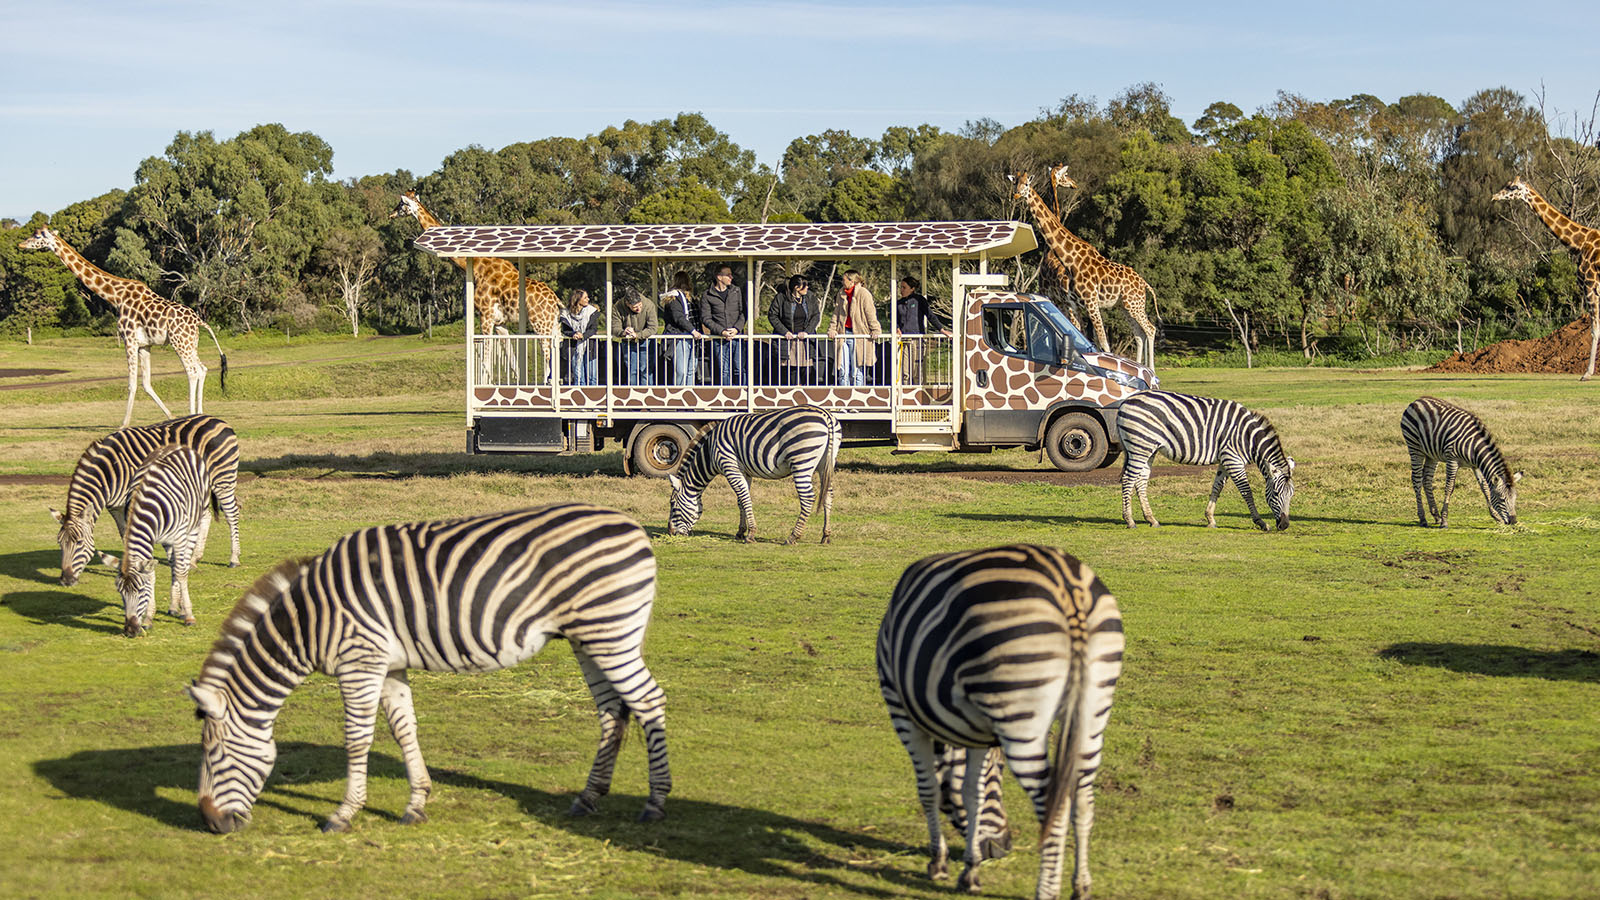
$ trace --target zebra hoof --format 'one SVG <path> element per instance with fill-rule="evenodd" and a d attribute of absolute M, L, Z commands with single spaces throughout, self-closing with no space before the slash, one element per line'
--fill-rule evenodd
<path fill-rule="evenodd" d="M 191 615 L 183 618 L 183 625 L 187 627 L 196 625 L 196 618 Z"/>
<path fill-rule="evenodd" d="M 651 823 L 660 821 L 665 818 L 665 810 L 656 806 L 647 805 L 640 813 L 637 818 L 637 822 L 642 823 Z"/>
<path fill-rule="evenodd" d="M 321 832 L 326 833 L 345 833 L 350 831 L 350 823 L 336 818 L 330 818 L 320 825 Z"/>
<path fill-rule="evenodd" d="M 566 813 L 570 817 L 583 817 L 591 815 L 597 812 L 597 808 L 594 802 L 580 795 L 573 802 Z"/>
<path fill-rule="evenodd" d="M 979 893 L 980 887 L 976 867 L 972 866 L 968 866 L 963 872 L 958 881 L 957 888 L 958 890 L 970 893 Z"/>
<path fill-rule="evenodd" d="M 240 564 L 238 560 L 230 560 L 228 564 L 228 568 L 238 568 Z"/>
<path fill-rule="evenodd" d="M 423 811 L 419 809 L 408 809 L 403 815 L 400 820 L 401 825 L 415 825 L 427 822 L 427 817 Z"/>
<path fill-rule="evenodd" d="M 942 880 L 948 878 L 948 867 L 945 861 L 931 861 L 928 866 L 928 875 L 931 880 Z"/>
<path fill-rule="evenodd" d="M 1013 848 L 1011 833 L 1007 831 L 996 836 L 986 837 L 980 841 L 980 849 L 985 859 L 999 859 L 1008 855 Z"/>
<path fill-rule="evenodd" d="M 831 543 L 831 533 L 824 533 L 821 538 L 820 541 L 821 544 L 827 544 Z"/>

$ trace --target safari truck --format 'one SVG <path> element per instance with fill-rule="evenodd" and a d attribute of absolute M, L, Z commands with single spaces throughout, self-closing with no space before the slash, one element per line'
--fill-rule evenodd
<path fill-rule="evenodd" d="M 1015 221 L 557 226 L 533 225 L 439 226 L 425 230 L 414 242 L 420 250 L 466 263 L 466 439 L 471 453 L 573 453 L 599 450 L 609 441 L 621 445 L 625 471 L 659 477 L 670 475 L 698 427 L 735 414 L 811 403 L 839 416 L 845 442 L 893 445 L 900 452 L 975 452 L 1018 446 L 1041 451 L 1062 471 L 1087 471 L 1115 461 L 1116 409 L 1124 397 L 1158 385 L 1153 371 L 1096 348 L 1050 300 L 1040 295 L 1006 291 L 1007 276 L 989 270 L 990 261 L 1016 256 L 1038 246 L 1031 226 Z M 759 334 L 755 327 L 768 302 L 752 302 L 760 263 L 836 262 L 838 272 L 866 261 L 888 261 L 889 281 L 867 284 L 877 301 L 882 331 L 879 337 Z M 513 262 L 521 274 L 529 262 L 599 264 L 605 282 L 593 292 L 598 317 L 592 338 L 530 333 L 525 280 L 507 328 L 480 335 L 474 301 L 476 260 L 493 257 Z M 643 336 L 614 333 L 612 311 L 635 297 L 656 304 L 676 271 L 703 272 L 707 262 L 742 268 L 743 327 L 733 336 L 661 333 Z M 919 273 L 925 286 L 930 265 L 950 266 L 952 324 L 931 334 L 901 334 L 892 290 L 902 275 Z M 839 385 L 836 369 L 845 340 L 856 340 L 865 385 Z M 830 313 L 839 285 L 811 285 L 821 310 Z M 708 286 L 700 276 L 693 287 L 697 298 Z"/>

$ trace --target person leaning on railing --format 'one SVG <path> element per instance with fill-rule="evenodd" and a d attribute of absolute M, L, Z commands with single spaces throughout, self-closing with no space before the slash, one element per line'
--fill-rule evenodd
<path fill-rule="evenodd" d="M 642 294 L 629 290 L 614 306 L 611 322 L 611 334 L 618 338 L 625 371 L 625 383 L 631 385 L 652 385 L 649 340 L 659 329 L 657 314 L 653 305 L 645 303 Z"/>
<path fill-rule="evenodd" d="M 775 296 L 768 310 L 768 318 L 776 334 L 782 334 L 784 338 L 779 347 L 780 385 L 809 385 L 814 383 L 813 372 L 814 360 L 811 335 L 819 330 L 821 318 L 820 303 L 810 294 L 808 279 L 803 275 L 797 274 L 790 277 L 787 289 Z"/>
<path fill-rule="evenodd" d="M 693 338 L 703 337 L 699 320 L 699 309 L 688 273 L 684 271 L 677 271 L 672 278 L 672 289 L 661 295 L 662 313 L 665 334 L 685 336 L 671 341 L 675 385 L 694 385 L 697 363 Z"/>
<path fill-rule="evenodd" d="M 568 304 L 558 317 L 561 334 L 565 338 L 563 355 L 566 366 L 569 384 L 582 385 L 593 385 L 598 383 L 598 363 L 595 357 L 592 339 L 598 330 L 599 317 L 597 308 L 592 305 L 588 293 L 579 288 L 570 295 Z"/>
<path fill-rule="evenodd" d="M 740 384 L 743 380 L 743 348 L 734 338 L 744 331 L 746 323 L 744 300 L 741 290 L 732 284 L 733 276 L 731 266 L 723 265 L 717 269 L 714 285 L 705 292 L 701 299 L 702 328 L 711 336 L 717 383 L 725 385 Z"/>
<path fill-rule="evenodd" d="M 949 338 L 952 332 L 932 311 L 930 301 L 920 291 L 920 282 L 913 276 L 907 275 L 898 281 L 899 298 L 896 303 L 897 334 L 911 338 L 904 342 L 901 360 L 902 369 L 901 378 L 904 383 L 926 383 L 925 368 L 928 350 L 927 339 L 923 336 L 937 332 Z"/>

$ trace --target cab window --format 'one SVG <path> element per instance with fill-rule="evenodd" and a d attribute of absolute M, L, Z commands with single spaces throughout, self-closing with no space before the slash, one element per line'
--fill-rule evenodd
<path fill-rule="evenodd" d="M 1049 366 L 1060 365 L 1063 355 L 1061 338 L 1038 312 L 1027 305 L 996 305 L 983 307 L 983 335 L 988 344 L 996 350 L 1006 355 L 1018 357 Z"/>

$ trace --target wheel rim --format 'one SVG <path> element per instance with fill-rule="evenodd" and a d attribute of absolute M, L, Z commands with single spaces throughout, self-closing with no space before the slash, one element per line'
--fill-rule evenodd
<path fill-rule="evenodd" d="M 1058 445 L 1062 455 L 1071 460 L 1077 460 L 1086 457 L 1093 445 L 1093 441 L 1086 431 L 1082 429 L 1072 429 L 1063 435 Z"/>
<path fill-rule="evenodd" d="M 645 448 L 645 459 L 658 470 L 667 470 L 676 465 L 681 452 L 678 442 L 668 435 L 661 435 L 653 438 L 648 441 Z"/>

